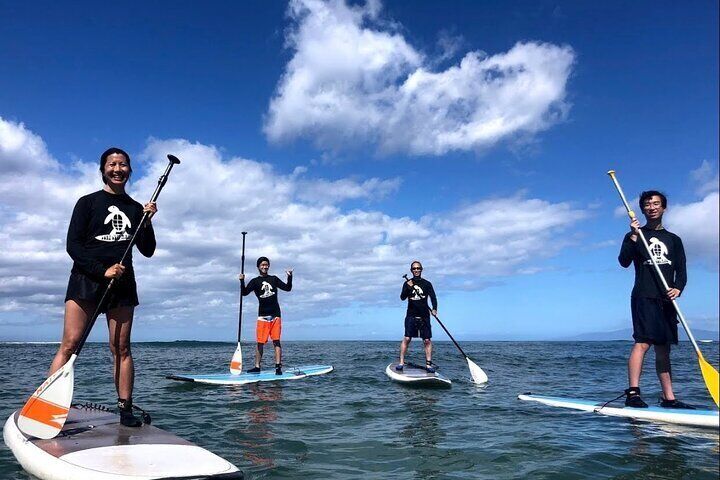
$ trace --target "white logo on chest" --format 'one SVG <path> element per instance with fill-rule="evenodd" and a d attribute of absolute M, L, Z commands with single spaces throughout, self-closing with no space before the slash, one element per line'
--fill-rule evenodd
<path fill-rule="evenodd" d="M 132 226 L 130 220 L 125 213 L 117 207 L 113 205 L 108 208 L 109 213 L 104 220 L 104 224 L 111 224 L 112 229 L 110 233 L 104 235 L 100 235 L 95 237 L 98 240 L 108 242 L 114 242 L 127 240 L 131 237 L 126 230 Z"/>
<path fill-rule="evenodd" d="M 673 264 L 668 258 L 667 260 L 668 249 L 666 245 L 655 237 L 654 237 L 649 240 L 649 249 L 653 258 L 658 265 L 667 264 Z M 647 260 L 643 263 L 647 265 L 652 265 L 652 260 Z"/>
<path fill-rule="evenodd" d="M 263 293 L 260 296 L 260 298 L 266 298 L 271 296 L 275 294 L 270 283 L 263 281 L 261 285 L 261 289 Z"/>
<path fill-rule="evenodd" d="M 420 300 L 425 299 L 423 290 L 417 285 L 413 285 L 413 294 L 411 298 L 411 300 L 418 301 L 416 300 Z"/>

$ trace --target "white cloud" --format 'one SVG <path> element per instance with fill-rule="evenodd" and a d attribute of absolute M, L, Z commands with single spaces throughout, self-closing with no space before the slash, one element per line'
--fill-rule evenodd
<path fill-rule="evenodd" d="M 370 179 L 364 180 L 312 178 L 306 166 L 286 176 L 275 171 L 269 164 L 238 157 L 224 158 L 218 148 L 181 140 L 150 139 L 144 151 L 132 160 L 143 163 L 144 176 L 134 178 L 129 193 L 141 203 L 147 200 L 167 164 L 166 153 L 173 153 L 183 160 L 173 171 L 158 201 L 159 213 L 154 219 L 159 249 L 151 260 L 134 254 L 142 307 L 137 314 L 156 329 L 169 328 L 167 337 L 176 338 L 197 325 L 232 330 L 236 317 L 241 231 L 247 231 L 247 273 L 254 275 L 254 259 L 263 254 L 272 258 L 272 272 L 281 276 L 285 267 L 294 267 L 296 275 L 293 293 L 283 295 L 282 305 L 291 318 L 318 319 L 341 307 L 396 304 L 402 276 L 412 259 L 420 258 L 435 282 L 465 290 L 480 289 L 505 276 L 542 270 L 542 259 L 554 256 L 566 243 L 564 231 L 587 215 L 566 203 L 554 203 L 518 194 L 509 198 L 488 199 L 417 219 L 393 216 L 371 209 L 344 210 L 338 202 L 381 194 L 390 195 L 397 189 L 397 180 Z M 0 197 L 0 220 L 2 224 L 0 259 L 0 319 L 5 325 L 21 316 L 31 322 L 51 312 L 59 318 L 71 262 L 64 251 L 66 231 L 72 208 L 78 197 L 101 187 L 96 163 L 77 163 L 69 167 L 56 162 L 44 147 L 37 150 L 38 160 L 29 149 L 16 149 L 17 155 L 25 155 L 30 162 L 19 164 L 12 178 L 4 176 L 1 183 L 15 182 L 16 192 Z M 11 122 L 0 120 L 0 125 L 28 137 L 20 145 L 44 145 L 36 135 Z M 52 167 L 40 172 L 32 166 L 40 160 Z M 52 193 L 19 187 L 34 183 Z M 17 160 L 4 156 L 0 169 Z M 248 300 L 248 311 L 255 309 L 254 300 Z"/>
<path fill-rule="evenodd" d="M 719 211 L 720 197 L 717 190 L 708 194 L 700 201 L 687 204 L 680 204 L 668 209 L 666 216 L 666 224 L 670 230 L 677 234 L 682 238 L 688 261 L 701 263 L 712 270 L 717 271 L 719 258 L 720 244 L 718 235 L 720 230 L 719 219 Z"/>
<path fill-rule="evenodd" d="M 565 99 L 567 82 L 576 57 L 570 47 L 534 42 L 519 42 L 507 52 L 489 55 L 481 51 L 469 51 L 459 63 L 443 71 L 431 71 L 438 59 L 429 59 L 379 17 L 380 2 L 368 2 L 363 6 L 348 6 L 343 1 L 295 0 L 290 3 L 289 13 L 293 23 L 286 42 L 295 54 L 288 64 L 270 104 L 264 131 L 271 141 L 286 141 L 301 137 L 311 138 L 322 148 L 339 149 L 362 142 L 374 143 L 382 153 L 401 151 L 413 154 L 441 155 L 451 151 L 481 150 L 492 146 L 503 140 L 532 135 L 546 129 L 564 117 L 569 107 Z"/>
<path fill-rule="evenodd" d="M 398 190 L 402 180 L 398 178 L 384 180 L 376 178 L 372 178 L 361 182 L 357 182 L 350 179 L 342 179 L 334 181 L 320 180 L 315 180 L 308 182 L 300 181 L 298 184 L 298 199 L 310 202 L 335 204 L 344 200 L 359 199 L 366 199 L 370 201 L 382 199 Z"/>
<path fill-rule="evenodd" d="M 704 159 L 700 167 L 690 172 L 691 179 L 696 185 L 696 190 L 699 195 L 703 195 L 712 192 L 717 192 L 720 187 L 720 179 L 716 165 Z"/>
<path fill-rule="evenodd" d="M 22 172 L 41 172 L 49 170 L 57 171 L 57 164 L 48 154 L 45 144 L 40 137 L 27 130 L 23 124 L 7 121 L 0 117 L 0 161 L 2 161 L 3 168 L 0 174 L 4 177 L 9 177 Z"/>

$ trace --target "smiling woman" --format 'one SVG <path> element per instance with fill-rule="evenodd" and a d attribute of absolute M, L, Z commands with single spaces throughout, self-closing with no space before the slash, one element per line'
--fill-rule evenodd
<path fill-rule="evenodd" d="M 80 342 L 92 313 L 97 310 L 106 314 L 109 332 L 109 342 L 114 361 L 114 376 L 123 425 L 136 427 L 141 425 L 141 421 L 132 414 L 132 395 L 134 379 L 134 364 L 130 347 L 130 337 L 135 305 L 139 304 L 132 262 L 131 252 L 122 264 L 121 259 L 135 231 L 139 228 L 136 244 L 140 252 L 147 257 L 153 256 L 156 245 L 154 231 L 149 219 L 158 210 L 154 202 L 150 202 L 143 207 L 124 192 L 132 171 L 130 157 L 124 150 L 114 147 L 105 151 L 100 158 L 100 170 L 104 186 L 102 190 L 82 197 L 75 206 L 68 230 L 66 250 L 74 261 L 66 293 L 63 337 L 50 369 L 51 375 L 67 363 Z M 114 284 L 105 302 L 102 302 L 103 294 L 112 280 Z M 149 215 L 147 221 L 140 226 L 140 221 L 146 211 Z"/>

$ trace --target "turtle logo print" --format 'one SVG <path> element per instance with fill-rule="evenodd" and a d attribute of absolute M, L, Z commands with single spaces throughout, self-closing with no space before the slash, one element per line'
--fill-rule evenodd
<path fill-rule="evenodd" d="M 113 205 L 108 208 L 109 213 L 105 219 L 104 224 L 110 224 L 112 228 L 111 232 L 105 235 L 101 235 L 94 237 L 98 240 L 108 242 L 114 242 L 128 240 L 131 236 L 126 230 L 132 226 L 128 217 L 116 206 Z"/>
<path fill-rule="evenodd" d="M 668 249 L 666 245 L 655 237 L 654 237 L 649 240 L 649 248 L 652 256 L 655 261 L 658 265 L 667 264 L 672 264 L 672 262 L 667 259 Z M 649 259 L 643 263 L 647 265 L 652 265 L 652 261 Z"/>
<path fill-rule="evenodd" d="M 260 298 L 266 298 L 271 296 L 275 294 L 273 290 L 271 285 L 267 282 L 263 281 L 261 285 L 261 288 L 263 292 L 260 296 Z"/>
<path fill-rule="evenodd" d="M 418 301 L 416 300 L 421 300 L 425 298 L 423 290 L 417 285 L 413 285 L 413 295 L 410 300 Z"/>

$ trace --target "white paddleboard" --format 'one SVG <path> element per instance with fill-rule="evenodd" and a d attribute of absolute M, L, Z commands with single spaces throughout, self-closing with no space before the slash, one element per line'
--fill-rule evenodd
<path fill-rule="evenodd" d="M 178 478 L 240 479 L 244 476 L 235 466 L 224 459 L 190 442 L 151 425 L 146 424 L 136 428 L 121 426 L 118 414 L 93 406 L 71 406 L 68 418 L 60 434 L 54 438 L 45 440 L 25 436 L 17 427 L 18 412 L 13 413 L 6 422 L 3 431 L 4 441 L 20 464 L 27 472 L 41 480 L 140 480 Z"/>
<path fill-rule="evenodd" d="M 519 400 L 531 401 L 555 407 L 566 408 L 610 416 L 630 418 L 639 420 L 720 429 L 720 419 L 717 410 L 698 410 L 664 408 L 659 406 L 650 406 L 646 408 L 633 408 L 622 406 L 603 406 L 604 402 L 596 402 L 579 399 L 528 394 L 518 395 Z"/>
<path fill-rule="evenodd" d="M 306 366 L 288 367 L 283 367 L 283 373 L 280 375 L 276 375 L 274 369 L 258 373 L 243 373 L 235 375 L 229 373 L 215 374 L 184 374 L 168 375 L 166 378 L 173 380 L 185 381 L 210 384 L 231 385 L 240 385 L 259 382 L 277 381 L 286 380 L 295 380 L 305 378 L 309 376 L 322 375 L 333 371 L 333 367 L 326 365 L 304 365 Z"/>
<path fill-rule="evenodd" d="M 427 387 L 450 387 L 452 381 L 438 372 L 430 373 L 425 369 L 419 366 L 412 364 L 405 364 L 403 370 L 398 372 L 395 368 L 399 363 L 392 363 L 386 367 L 385 374 L 394 381 L 409 385 Z"/>

